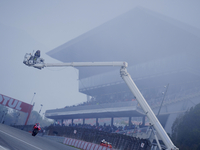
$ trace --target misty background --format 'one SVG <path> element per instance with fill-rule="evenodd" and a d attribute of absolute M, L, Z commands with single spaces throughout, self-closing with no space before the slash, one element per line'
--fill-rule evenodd
<path fill-rule="evenodd" d="M 0 47 L 1 51 L 0 60 L 0 67 L 1 71 L 0 80 L 0 94 L 2 94 L 30 104 L 32 100 L 34 93 L 36 93 L 33 102 L 35 102 L 34 110 L 39 111 L 41 103 L 43 104 L 42 113 L 49 109 L 62 108 L 66 106 L 76 105 L 87 100 L 85 95 L 78 92 L 78 79 L 79 73 L 77 69 L 71 67 L 65 68 L 47 68 L 40 70 L 26 66 L 22 63 L 25 53 L 31 53 L 35 50 L 41 50 L 41 57 L 45 59 L 45 62 L 54 63 L 58 61 L 49 57 L 46 53 L 55 48 L 79 36 L 124 13 L 136 7 L 143 7 L 187 24 L 200 30 L 200 9 L 199 11 L 200 1 L 196 0 L 187 1 L 185 0 L 179 0 L 175 1 L 171 0 L 163 1 L 156 0 L 148 1 L 140 1 L 128 0 L 124 1 L 118 0 L 103 0 L 99 1 L 87 0 L 82 1 L 78 0 L 45 0 L 41 1 L 37 0 L 33 1 L 19 0 L 21 1 L 7 0 L 0 0 Z"/>

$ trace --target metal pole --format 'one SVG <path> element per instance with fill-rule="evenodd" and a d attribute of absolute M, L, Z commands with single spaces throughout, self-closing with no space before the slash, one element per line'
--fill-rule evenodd
<path fill-rule="evenodd" d="M 157 116 L 159 116 L 162 105 L 166 95 L 168 89 L 169 83 L 168 84 L 166 88 L 166 90 L 164 94 L 163 99 L 160 106 Z"/>
<path fill-rule="evenodd" d="M 18 115 L 17 114 L 16 119 L 14 125 L 16 125 L 18 121 L 20 114 L 19 112 Z"/>
<path fill-rule="evenodd" d="M 28 111 L 29 112 L 30 111 L 30 113 L 29 115 L 28 113 L 27 119 L 29 119 L 32 109 L 31 112 L 30 110 L 31 108 L 31 106 L 29 106 Z M 35 96 L 36 94 L 36 92 L 34 92 L 34 94 L 30 104 L 31 105 Z M 26 120 L 25 124 L 24 127 L 28 121 L 29 120 Z M 33 108 L 34 107 L 32 107 L 32 108 Z"/>
<path fill-rule="evenodd" d="M 33 97 L 30 104 L 32 104 L 34 98 L 36 93 L 34 93 Z"/>
<path fill-rule="evenodd" d="M 30 114 L 28 114 L 24 125 L 21 129 L 22 130 L 23 130 L 28 121 L 28 120 L 30 116 Z M 30 104 L 31 105 L 35 96 L 36 93 L 34 91 L 34 94 Z M 30 107 L 29 105 L 28 112 L 31 108 L 31 106 Z M 32 108 L 33 108 L 33 107 L 32 106 Z M 30 111 L 30 113 L 31 113 L 31 112 Z"/>
<path fill-rule="evenodd" d="M 3 113 L 1 123 L 3 123 L 6 113 L 6 111 L 3 111 Z"/>
<path fill-rule="evenodd" d="M 43 106 L 41 103 L 41 108 L 40 109 L 37 117 L 35 122 L 37 122 L 37 120 L 39 116 L 42 109 L 42 105 Z"/>

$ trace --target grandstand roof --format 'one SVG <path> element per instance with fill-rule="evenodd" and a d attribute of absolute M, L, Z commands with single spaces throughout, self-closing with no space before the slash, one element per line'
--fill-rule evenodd
<path fill-rule="evenodd" d="M 91 30 L 80 36 L 56 48 L 47 53 L 50 56 L 63 62 L 75 62 L 118 61 L 127 61 L 131 66 L 171 56 L 177 54 L 185 53 L 193 55 L 191 57 L 199 56 L 200 38 L 200 32 L 199 30 L 181 22 L 143 8 L 136 8 L 128 12 L 103 24 L 96 28 Z M 93 67 L 85 67 L 83 68 L 78 68 L 80 72 L 79 79 L 85 78 L 101 73 L 109 71 L 116 69 L 114 68 L 107 68 L 103 67 L 99 68 Z"/>
<path fill-rule="evenodd" d="M 143 111 L 139 108 L 137 108 L 137 102 L 135 101 L 133 102 L 129 102 L 113 103 L 115 104 L 110 103 L 97 105 L 91 105 L 72 107 L 65 108 L 59 109 L 47 110 L 45 113 L 45 117 L 52 119 L 71 119 L 90 118 L 109 118 L 115 117 L 113 118 L 120 117 L 141 117 L 145 115 Z"/>

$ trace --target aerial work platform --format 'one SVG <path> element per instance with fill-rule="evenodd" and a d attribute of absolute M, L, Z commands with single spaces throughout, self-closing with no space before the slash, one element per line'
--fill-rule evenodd
<path fill-rule="evenodd" d="M 66 66 L 78 67 L 103 66 L 113 66 L 120 67 L 120 74 L 122 78 L 125 82 L 131 91 L 134 96 L 136 97 L 137 101 L 150 121 L 152 125 L 153 130 L 155 129 L 159 135 L 166 146 L 167 148 L 167 150 L 178 150 L 178 149 L 173 143 L 162 126 L 150 107 L 139 90 L 136 85 L 127 71 L 128 63 L 126 62 L 80 62 L 62 63 L 44 63 L 44 61 L 40 61 L 34 64 L 29 64 L 29 59 L 26 58 L 26 54 L 23 63 L 27 65 L 27 66 L 31 66 L 36 68 L 41 69 L 45 67 L 68 67 Z M 155 134 L 155 136 L 156 140 L 159 146 L 159 149 L 161 150 L 162 149 L 156 136 Z"/>

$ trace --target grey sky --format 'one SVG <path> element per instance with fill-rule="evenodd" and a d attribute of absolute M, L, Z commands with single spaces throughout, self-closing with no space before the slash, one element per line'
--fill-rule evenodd
<path fill-rule="evenodd" d="M 0 47 L 1 51 L 0 62 L 1 74 L 0 83 L 0 93 L 25 102 L 30 103 L 35 91 L 36 95 L 34 101 L 36 104 L 34 109 L 38 111 L 40 108 L 40 103 L 44 105 L 42 113 L 43 112 L 48 109 L 60 108 L 69 105 L 77 104 L 86 100 L 86 96 L 82 94 L 78 93 L 78 71 L 73 68 L 46 68 L 43 70 L 39 70 L 27 67 L 22 63 L 25 52 L 29 53 L 40 48 L 42 55 L 46 62 L 57 62 L 46 55 L 45 53 L 86 32 L 128 11 L 129 10 L 139 6 L 147 8 L 188 24 L 199 29 L 200 29 L 200 12 L 199 8 L 200 4 L 200 0 L 153 0 L 149 1 L 145 0 L 92 0 L 36 0 L 32 1 L 22 0 L 0 0 Z"/>

